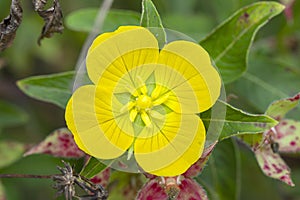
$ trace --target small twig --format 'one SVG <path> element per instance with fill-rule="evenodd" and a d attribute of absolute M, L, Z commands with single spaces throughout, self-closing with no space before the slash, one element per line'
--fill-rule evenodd
<path fill-rule="evenodd" d="M 44 179 L 51 179 L 54 178 L 52 177 L 57 175 L 39 175 L 25 174 L 24 174 L 0 174 L 0 178 L 29 178 Z"/>

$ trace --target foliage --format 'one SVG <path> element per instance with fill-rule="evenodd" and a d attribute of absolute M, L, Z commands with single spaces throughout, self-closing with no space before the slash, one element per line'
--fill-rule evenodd
<path fill-rule="evenodd" d="M 212 109 L 199 114 L 208 132 L 206 147 L 211 150 L 183 175 L 179 184 L 175 178 L 166 178 L 167 182 L 163 187 L 157 177 L 139 175 L 117 172 L 109 169 L 108 163 L 104 164 L 93 157 L 89 157 L 76 147 L 71 134 L 66 128 L 56 129 L 64 125 L 63 112 L 74 88 L 74 79 L 78 78 L 73 66 L 77 57 L 78 51 L 82 45 L 82 35 L 91 31 L 96 17 L 99 13 L 97 5 L 91 2 L 62 2 L 54 1 L 54 11 L 45 12 L 44 5 L 37 5 L 46 23 L 40 38 L 51 36 L 53 32 L 62 32 L 61 16 L 65 16 L 65 31 L 62 35 L 51 38 L 48 44 L 46 39 L 40 49 L 28 42 L 19 20 L 9 35 L 9 43 L 3 43 L 6 49 L 0 56 L 0 97 L 5 100 L 0 100 L 0 163 L 1 173 L 16 173 L 22 169 L 16 162 L 24 162 L 39 155 L 32 154 L 45 154 L 71 160 L 76 166 L 77 173 L 95 183 L 99 183 L 111 190 L 111 199 L 143 199 L 155 193 L 162 199 L 174 196 L 194 197 L 192 188 L 204 199 L 252 199 L 263 198 L 282 199 L 287 197 L 294 199 L 300 194 L 294 189 L 286 189 L 282 182 L 267 178 L 269 176 L 291 185 L 298 180 L 292 171 L 299 172 L 299 128 L 299 107 L 300 63 L 298 58 L 300 38 L 299 32 L 300 2 L 291 0 L 282 1 L 287 7 L 277 2 L 269 1 L 264 2 L 252 0 L 243 2 L 235 0 L 226 3 L 219 1 L 204 2 L 192 0 L 153 1 L 145 0 L 135 2 L 129 1 L 115 2 L 104 21 L 102 32 L 112 31 L 122 25 L 140 25 L 149 28 L 156 37 L 161 47 L 167 42 L 168 36 L 163 28 L 172 28 L 194 37 L 209 53 L 225 84 L 227 98 L 219 100 Z M 10 185 L 4 178 L 0 185 L 0 199 L 4 199 L 5 193 L 12 199 L 18 199 L 18 195 L 10 192 L 15 186 L 26 199 L 35 199 L 38 195 L 34 187 L 27 183 L 24 190 L 18 184 Z M 29 10 L 23 9 L 22 21 L 28 27 L 26 19 L 32 20 L 33 27 L 28 35 L 39 35 L 33 32 L 41 28 L 36 19 L 29 14 Z M 23 96 L 15 89 L 5 89 L 5 85 L 14 85 L 15 80 L 20 90 L 30 97 L 53 105 L 41 104 Z M 0 38 L 2 43 L 3 26 L 13 22 L 5 18 L 0 28 Z M 22 137 L 33 137 L 29 145 L 34 147 L 29 149 Z M 90 82 L 84 71 L 81 75 L 83 85 Z M 7 14 L 10 5 L 2 4 L 0 11 Z M 20 50 L 21 44 L 25 44 L 29 51 Z M 245 147 L 245 143 L 255 153 L 251 154 Z M 55 166 L 54 161 L 49 162 L 49 170 Z M 11 18 L 15 17 L 16 12 L 11 12 Z M 253 184 L 253 180 L 261 180 L 257 184 Z M 35 191 L 32 193 L 24 192 L 26 190 Z M 44 127 L 38 123 L 50 125 Z M 22 159 L 24 151 L 27 157 Z M 33 135 L 37 133 L 45 133 L 42 135 Z M 253 174 L 248 168 L 254 169 Z M 26 72 L 25 76 L 19 72 Z M 259 172 L 258 165 L 263 173 Z M 84 158 L 85 165 L 81 163 Z M 34 165 L 28 161 L 28 165 Z"/>

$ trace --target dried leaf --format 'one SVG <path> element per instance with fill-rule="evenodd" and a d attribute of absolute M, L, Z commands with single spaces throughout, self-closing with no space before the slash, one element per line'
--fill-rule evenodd
<path fill-rule="evenodd" d="M 43 27 L 42 32 L 38 40 L 38 44 L 41 45 L 41 40 L 45 37 L 49 38 L 53 36 L 54 33 L 62 33 L 63 29 L 64 29 L 63 24 L 63 16 L 61 8 L 59 3 L 58 0 L 53 0 L 53 6 L 48 9 L 45 10 L 44 8 L 47 2 L 47 0 L 33 0 L 33 3 L 35 11 L 44 19 L 45 23 Z"/>
<path fill-rule="evenodd" d="M 16 34 L 16 32 L 21 23 L 22 19 L 22 8 L 20 4 L 20 0 L 12 0 L 10 11 L 10 15 L 5 18 L 0 24 L 0 52 L 11 46 Z"/>
<path fill-rule="evenodd" d="M 300 122 L 298 121 L 286 119 L 280 122 L 275 128 L 276 132 L 274 140 L 274 142 L 278 143 L 279 147 L 279 152 L 286 153 L 300 153 Z"/>
<path fill-rule="evenodd" d="M 260 167 L 264 173 L 268 176 L 282 181 L 291 186 L 295 186 L 290 176 L 290 169 L 284 161 L 280 156 L 279 154 L 273 152 L 270 145 L 266 144 L 261 148 L 256 151 L 255 150 L 255 155 Z"/>
<path fill-rule="evenodd" d="M 56 157 L 71 158 L 79 158 L 84 156 L 85 155 L 77 146 L 73 138 L 72 134 L 69 130 L 65 128 L 61 128 L 61 129 L 56 130 L 52 133 L 44 140 L 40 143 L 32 148 L 23 155 L 26 156 L 34 154 L 48 154 Z"/>

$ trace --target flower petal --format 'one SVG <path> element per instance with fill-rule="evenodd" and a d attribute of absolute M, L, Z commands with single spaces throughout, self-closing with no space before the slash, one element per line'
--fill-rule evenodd
<path fill-rule="evenodd" d="M 159 176 L 175 176 L 183 173 L 194 163 L 198 160 L 202 153 L 205 141 L 205 128 L 200 118 L 195 115 L 182 115 L 172 112 L 167 114 L 165 123 L 162 128 L 158 133 L 154 133 L 149 130 L 148 133 L 144 132 L 137 138 L 134 144 L 134 151 L 136 160 L 143 170 L 152 174 Z"/>
<path fill-rule="evenodd" d="M 161 50 L 160 55 L 159 63 L 166 65 L 170 67 L 178 72 L 184 77 L 192 88 L 198 100 L 199 109 L 194 112 L 202 112 L 210 108 L 216 101 L 220 94 L 221 82 L 220 76 L 211 63 L 210 58 L 207 52 L 200 46 L 192 42 L 184 41 L 175 41 L 168 44 Z M 185 90 L 180 88 L 178 89 L 178 94 Z M 165 79 L 167 80 L 168 74 L 165 74 Z M 190 95 L 186 94 L 186 99 Z M 174 80 L 173 83 L 177 83 Z"/>
<path fill-rule="evenodd" d="M 158 64 L 155 70 L 155 74 L 156 84 L 164 87 L 160 91 L 157 101 L 161 99 L 164 101 L 163 103 L 175 112 L 179 113 L 192 114 L 199 112 L 201 110 L 201 106 L 202 102 L 197 99 L 195 88 L 192 84 L 199 85 L 199 83 L 195 84 L 190 82 L 190 80 L 185 77 L 179 72 L 173 68 L 167 65 L 169 64 L 164 65 L 162 64 Z M 200 77 L 199 73 L 195 73 L 194 75 Z M 204 93 L 208 91 L 204 88 L 202 92 Z M 167 101 L 164 99 L 166 94 Z M 190 66 L 182 66 L 185 67 L 192 67 Z M 176 65 L 177 62 L 172 64 Z M 156 94 L 158 92 L 154 90 Z M 172 93 L 168 94 L 168 91 Z M 157 96 L 157 94 L 153 95 Z M 156 101 L 153 102 L 156 103 Z"/>
<path fill-rule="evenodd" d="M 98 80 L 101 76 L 104 70 L 113 63 L 115 66 L 111 72 L 113 76 L 115 73 L 120 74 L 119 76 L 124 74 L 124 71 L 128 71 L 133 68 L 141 65 L 147 63 L 155 63 L 158 53 L 158 44 L 156 39 L 152 33 L 145 28 L 136 26 L 131 26 L 129 27 L 121 27 L 113 33 L 106 33 L 101 35 L 96 38 L 89 51 L 87 57 L 86 62 L 88 74 L 93 83 L 97 84 Z"/>
<path fill-rule="evenodd" d="M 103 98 L 95 93 L 96 86 L 88 85 L 78 88 L 80 89 L 76 90 L 71 99 L 68 103 L 65 116 L 68 128 L 70 129 L 74 136 L 76 142 L 79 147 L 80 148 L 87 153 L 97 158 L 106 159 L 110 159 L 115 158 L 123 154 L 129 147 L 133 141 L 133 137 L 126 134 L 120 129 L 114 121 L 109 121 L 106 123 L 99 123 L 97 118 L 99 109 L 95 108 L 95 104 L 97 100 Z"/>

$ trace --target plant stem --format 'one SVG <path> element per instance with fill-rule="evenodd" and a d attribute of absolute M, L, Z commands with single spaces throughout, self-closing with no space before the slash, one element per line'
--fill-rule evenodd
<path fill-rule="evenodd" d="M 0 174 L 0 178 L 29 178 L 44 179 L 52 179 L 53 176 L 56 176 L 54 175 L 40 175 L 24 174 Z"/>
<path fill-rule="evenodd" d="M 85 69 L 85 57 L 89 47 L 96 36 L 101 32 L 100 30 L 102 29 L 105 18 L 107 14 L 110 9 L 113 2 L 113 0 L 104 0 L 100 7 L 99 8 L 97 16 L 94 23 L 93 27 L 86 40 L 82 48 L 76 64 L 75 70 L 79 73 L 83 72 Z M 76 76 L 74 80 L 73 88 L 72 88 L 74 92 L 78 87 L 82 86 L 81 85 L 81 81 L 78 81 L 78 77 L 79 79 L 81 78 Z"/>

